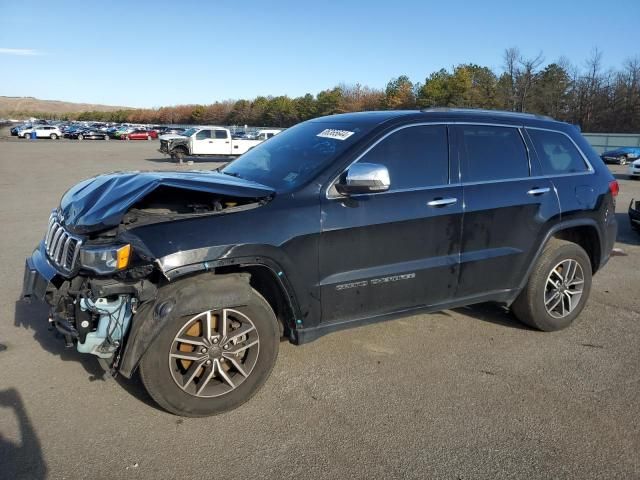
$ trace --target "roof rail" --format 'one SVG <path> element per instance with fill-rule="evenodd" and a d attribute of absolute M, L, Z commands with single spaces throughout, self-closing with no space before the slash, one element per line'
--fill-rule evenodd
<path fill-rule="evenodd" d="M 438 112 L 461 113 L 478 113 L 489 114 L 505 116 L 533 118 L 556 121 L 555 119 L 549 116 L 529 113 L 499 110 L 468 108 L 446 107 L 433 107 L 431 108 L 424 108 L 419 111 L 424 112 Z"/>

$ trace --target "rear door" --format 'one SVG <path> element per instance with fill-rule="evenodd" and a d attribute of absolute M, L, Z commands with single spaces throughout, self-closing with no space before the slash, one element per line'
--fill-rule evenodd
<path fill-rule="evenodd" d="M 212 144 L 213 154 L 220 155 L 227 155 L 232 154 L 232 147 L 230 135 L 228 130 L 224 129 L 213 129 Z"/>
<path fill-rule="evenodd" d="M 389 313 L 418 306 L 439 304 L 452 298 L 457 280 L 462 216 L 462 191 L 460 185 L 450 183 L 450 176 L 447 129 L 446 125 L 419 125 L 405 127 L 389 135 L 370 148 L 358 161 L 386 166 L 390 176 L 390 189 L 386 192 L 365 194 L 342 197 L 331 187 L 322 200 L 322 217 L 320 243 L 320 279 L 323 322 L 345 321 Z"/>
<path fill-rule="evenodd" d="M 545 224 L 559 217 L 559 203 L 551 181 L 541 175 L 538 164 L 531 161 L 528 148 L 521 130 L 518 126 L 468 125 L 456 125 L 456 138 L 457 154 L 460 162 L 464 201 L 465 205 L 461 249 L 460 277 L 456 297 L 462 298 L 508 290 L 517 287 L 530 261 L 532 255 L 546 232 Z"/>
<path fill-rule="evenodd" d="M 576 216 L 584 218 L 584 210 L 592 211 L 596 210 L 600 192 L 594 182 L 593 169 L 586 159 L 569 136 L 562 132 L 536 128 L 526 128 L 527 132 L 541 165 L 543 174 L 550 177 L 557 191 L 562 209 L 562 220 L 569 220 Z"/>

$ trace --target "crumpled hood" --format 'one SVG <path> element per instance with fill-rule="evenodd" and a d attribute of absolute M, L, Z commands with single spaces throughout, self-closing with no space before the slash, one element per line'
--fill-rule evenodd
<path fill-rule="evenodd" d="M 87 233 L 117 226 L 127 210 L 154 190 L 160 186 L 174 187 L 223 195 L 250 198 L 263 198 L 273 194 L 274 190 L 261 184 L 212 171 L 166 172 L 153 171 L 149 172 L 119 172 L 101 175 L 82 181 L 67 191 L 61 199 L 60 208 L 64 224 L 71 230 L 78 233 Z"/>
<path fill-rule="evenodd" d="M 189 138 L 182 135 L 176 134 L 163 134 L 165 135 L 160 135 L 159 138 L 160 140 L 173 141 L 181 140 L 186 142 Z"/>

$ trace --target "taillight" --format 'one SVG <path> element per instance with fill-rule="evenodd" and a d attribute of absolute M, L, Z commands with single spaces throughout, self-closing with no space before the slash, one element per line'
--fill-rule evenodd
<path fill-rule="evenodd" d="M 619 191 L 619 185 L 617 181 L 618 180 L 614 180 L 609 183 L 609 188 L 611 193 L 613 197 L 616 197 L 618 195 Z"/>

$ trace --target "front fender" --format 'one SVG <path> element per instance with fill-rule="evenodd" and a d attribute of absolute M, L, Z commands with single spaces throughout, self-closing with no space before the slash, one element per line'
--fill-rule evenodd
<path fill-rule="evenodd" d="M 155 299 L 141 304 L 132 320 L 132 325 L 124 349 L 118 369 L 123 376 L 130 378 L 148 348 L 165 325 L 173 319 L 202 312 L 206 310 L 241 306 L 246 305 L 251 296 L 250 275 L 245 273 L 218 275 L 208 273 L 187 278 L 177 282 L 168 284 L 160 288 Z"/>
<path fill-rule="evenodd" d="M 238 266 L 242 267 L 251 266 L 262 266 L 267 267 L 278 281 L 295 319 L 320 319 L 319 306 L 316 301 L 312 300 L 313 292 L 306 291 L 304 286 L 309 284 L 309 281 L 299 277 L 299 270 L 281 249 L 268 245 L 238 245 L 236 246 L 215 246 L 177 252 L 158 259 L 157 263 L 168 280 L 173 281 L 186 275 L 206 271 L 211 271 L 217 268 Z"/>

